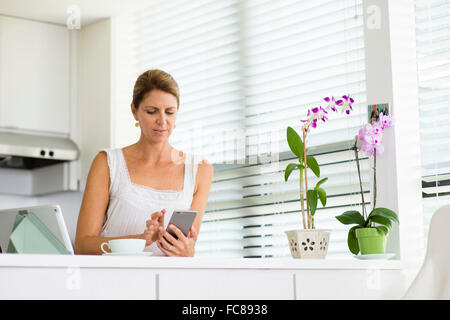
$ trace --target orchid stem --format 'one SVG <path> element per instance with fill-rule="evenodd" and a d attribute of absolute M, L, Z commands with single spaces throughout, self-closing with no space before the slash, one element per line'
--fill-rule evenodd
<path fill-rule="evenodd" d="M 305 213 L 304 206 L 304 198 L 303 181 L 303 173 L 301 168 L 300 170 L 300 196 L 301 208 L 302 218 L 303 228 L 306 229 Z"/>
<path fill-rule="evenodd" d="M 367 214 L 365 206 L 364 194 L 363 192 L 361 176 L 360 169 L 358 153 L 357 146 L 357 139 L 355 139 L 355 143 L 353 148 L 354 150 L 356 161 L 358 173 L 360 188 L 361 195 L 362 199 L 362 208 L 363 214 L 365 219 L 367 219 Z"/>
<path fill-rule="evenodd" d="M 305 130 L 302 129 L 303 135 L 303 144 L 304 160 L 304 164 L 305 184 L 306 199 L 307 213 L 307 221 L 308 229 L 311 229 L 311 220 L 309 206 L 308 192 L 307 175 L 307 166 L 306 143 L 306 135 Z"/>
<path fill-rule="evenodd" d="M 374 189 L 373 187 L 374 192 L 373 203 L 373 207 L 371 208 L 375 209 L 376 207 L 376 201 L 377 191 L 376 174 L 376 149 L 374 149 L 374 166 L 373 170 L 374 174 Z"/>

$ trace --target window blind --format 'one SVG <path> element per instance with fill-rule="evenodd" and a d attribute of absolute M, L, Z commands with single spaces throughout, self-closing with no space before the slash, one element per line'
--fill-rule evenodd
<path fill-rule="evenodd" d="M 450 203 L 450 63 L 450 0 L 416 0 L 416 38 L 419 92 L 420 126 L 422 162 L 422 184 L 425 234 L 427 235 L 430 220 L 433 213 L 442 205 Z"/>
<path fill-rule="evenodd" d="M 131 112 L 131 105 L 133 93 L 133 88 L 136 80 L 140 73 L 136 50 L 138 40 L 136 19 L 136 15 L 120 15 L 112 19 L 111 27 L 112 31 L 111 44 L 112 49 L 111 66 L 112 79 L 111 84 L 112 97 L 111 102 L 112 106 L 111 119 L 111 148 L 121 148 L 136 142 L 139 138 L 140 132 L 135 126 L 135 120 Z"/>
<path fill-rule="evenodd" d="M 254 0 L 245 2 L 245 57 L 246 67 L 245 71 L 246 87 L 246 126 L 250 132 L 256 134 L 261 131 L 268 131 L 276 138 L 285 140 L 286 126 L 298 123 L 306 116 L 308 108 L 324 102 L 320 99 L 331 95 L 340 96 L 349 93 L 357 100 L 357 106 L 350 116 L 342 115 L 330 117 L 330 121 L 311 136 L 310 145 L 319 145 L 353 138 L 365 112 L 365 81 L 363 29 L 362 14 L 355 16 L 355 9 L 359 2 L 352 1 L 266 1 Z M 287 144 L 281 143 L 280 151 L 288 151 Z"/>
<path fill-rule="evenodd" d="M 286 139 L 286 128 L 291 125 L 298 131 L 308 109 L 325 102 L 321 98 L 349 94 L 356 100 L 351 115 L 333 114 L 328 122 L 312 132 L 308 137 L 308 145 L 321 166 L 321 176 L 330 178 L 324 186 L 328 194 L 327 206 L 323 210 L 320 204 L 315 216 L 316 228 L 332 229 L 328 256 L 349 256 L 346 242 L 348 227 L 339 223 L 334 217 L 350 209 L 360 210 L 361 200 L 354 154 L 350 148 L 359 129 L 366 121 L 363 21 L 361 0 L 279 1 L 258 0 L 238 1 L 199 0 L 195 1 L 174 0 L 158 2 L 150 8 L 134 14 L 127 22 L 134 25 L 133 44 L 130 48 L 137 70 L 162 69 L 172 74 L 180 85 L 181 101 L 176 127 L 170 140 L 173 146 L 184 151 L 202 155 L 215 166 L 215 174 L 196 249 L 196 256 L 245 257 L 285 257 L 290 256 L 285 230 L 301 227 L 298 171 L 292 173 L 288 182 L 284 182 L 284 169 L 295 157 L 289 149 Z M 365 201 L 370 202 L 368 160 L 360 153 Z M 311 173 L 310 179 L 314 184 L 317 180 Z"/>
<path fill-rule="evenodd" d="M 239 0 L 223 1 L 202 0 L 198 1 L 165 1 L 152 10 L 137 13 L 138 37 L 137 56 L 140 70 L 155 69 L 165 70 L 175 78 L 180 87 L 181 100 L 176 129 L 171 137 L 171 142 L 176 148 L 196 154 L 201 154 L 213 163 L 221 163 L 227 160 L 232 160 L 231 153 L 225 150 L 234 151 L 234 138 L 238 132 L 243 132 L 243 94 L 240 40 Z"/>
<path fill-rule="evenodd" d="M 291 155 L 275 164 L 279 168 L 274 168 L 272 163 L 257 164 L 215 172 L 213 187 L 196 249 L 197 256 L 246 257 L 283 257 L 290 256 L 285 230 L 301 228 L 301 218 L 299 198 L 299 172 L 294 170 L 288 182 L 284 182 L 284 167 L 295 159 Z M 328 198 L 326 208 L 319 208 L 315 215 L 316 226 L 325 229 L 332 229 L 332 235 L 329 248 L 329 256 L 348 256 L 347 240 L 347 230 L 333 218 L 347 210 L 360 210 L 361 199 L 353 151 L 348 150 L 349 142 L 331 146 L 319 147 L 309 153 L 315 156 L 321 167 L 321 175 L 329 178 L 327 188 Z M 368 159 L 362 159 L 361 165 L 366 203 L 369 203 Z M 318 178 L 310 176 L 311 183 L 315 184 Z"/>
<path fill-rule="evenodd" d="M 339 224 L 334 217 L 361 204 L 357 172 L 353 152 L 348 150 L 358 129 L 366 120 L 364 52 L 363 25 L 360 2 L 350 1 L 242 1 L 242 46 L 243 82 L 245 86 L 245 102 L 246 166 L 238 168 L 232 166 L 216 172 L 211 194 L 197 248 L 197 255 L 232 257 L 286 257 L 290 255 L 284 230 L 301 227 L 298 171 L 288 181 L 284 182 L 284 168 L 294 159 L 286 141 L 286 127 L 291 126 L 299 130 L 300 120 L 306 116 L 308 108 L 320 104 L 320 97 L 350 93 L 358 101 L 351 116 L 342 114 L 330 116 L 330 121 L 309 136 L 308 146 L 317 147 L 317 159 L 322 166 L 322 177 L 330 177 L 326 187 L 329 197 L 326 208 L 317 210 L 316 226 L 333 230 L 328 256 L 348 257 L 347 238 L 347 228 Z M 368 171 L 368 158 L 362 162 L 365 198 L 366 202 L 370 201 Z M 317 178 L 311 176 L 312 183 L 317 182 Z"/>

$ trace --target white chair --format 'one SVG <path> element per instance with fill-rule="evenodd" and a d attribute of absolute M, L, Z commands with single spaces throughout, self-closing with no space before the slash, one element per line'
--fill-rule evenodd
<path fill-rule="evenodd" d="M 446 205 L 438 209 L 432 217 L 429 229 L 427 250 L 423 264 L 418 274 L 407 291 L 403 299 L 450 299 L 450 205 Z"/>

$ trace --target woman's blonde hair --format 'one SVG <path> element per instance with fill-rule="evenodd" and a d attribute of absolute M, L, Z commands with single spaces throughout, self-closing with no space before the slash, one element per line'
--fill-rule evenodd
<path fill-rule="evenodd" d="M 134 86 L 133 95 L 133 103 L 135 108 L 138 109 L 139 105 L 144 98 L 146 94 L 153 90 L 160 90 L 171 94 L 175 96 L 177 100 L 177 109 L 179 108 L 180 102 L 180 97 L 178 84 L 172 76 L 166 72 L 157 69 L 153 69 L 145 72 L 140 75 L 137 79 Z"/>

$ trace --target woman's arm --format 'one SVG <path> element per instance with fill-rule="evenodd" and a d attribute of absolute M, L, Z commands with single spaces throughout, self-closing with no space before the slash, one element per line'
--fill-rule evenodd
<path fill-rule="evenodd" d="M 193 198 L 190 209 L 198 212 L 188 237 L 185 237 L 178 228 L 174 227 L 172 230 L 178 235 L 178 240 L 175 240 L 167 231 L 163 230 L 161 233 L 160 240 L 156 242 L 162 252 L 169 256 L 194 256 L 195 252 L 195 245 L 200 229 L 201 224 L 211 187 L 214 170 L 211 164 L 204 160 L 198 166 L 196 181 Z M 171 246 L 168 241 L 174 245 Z"/>
<path fill-rule="evenodd" d="M 94 159 L 89 172 L 78 219 L 75 243 L 75 250 L 76 254 L 102 254 L 100 247 L 101 243 L 112 239 L 127 238 L 141 238 L 146 239 L 152 236 L 147 229 L 143 234 L 137 235 L 132 235 L 120 237 L 100 237 L 101 228 L 103 224 L 109 201 L 109 188 L 110 184 L 109 169 L 107 162 L 107 157 L 105 152 L 100 152 Z"/>
<path fill-rule="evenodd" d="M 211 186 L 214 173 L 214 167 L 205 160 L 203 160 L 198 166 L 196 182 L 196 186 L 194 190 L 193 201 L 192 199 L 190 210 L 194 210 L 197 211 L 197 215 L 194 221 L 193 225 L 198 235 L 200 228 L 204 213 L 206 208 Z"/>

